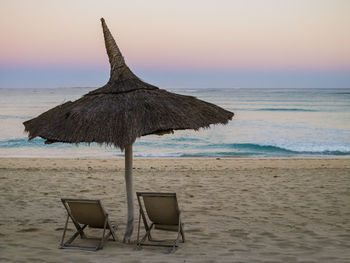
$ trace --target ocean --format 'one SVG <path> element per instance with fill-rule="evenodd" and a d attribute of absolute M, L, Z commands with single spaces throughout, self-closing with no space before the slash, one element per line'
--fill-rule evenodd
<path fill-rule="evenodd" d="M 160 136 L 156 135 L 145 136 L 137 139 L 133 148 L 135 157 L 250 157 L 254 158 L 271 157 L 350 157 L 350 89 L 235 89 L 172 89 L 168 91 L 192 96 L 218 105 L 235 113 L 234 119 L 227 125 L 217 125 L 196 132 L 191 130 L 177 131 L 173 134 Z M 92 144 L 88 145 L 84 143 L 77 145 L 59 143 L 45 145 L 43 139 L 39 138 L 29 141 L 24 131 L 24 127 L 22 123 L 57 105 L 68 101 L 77 99 L 94 88 L 59 88 L 57 89 L 0 89 L 0 157 L 34 157 L 57 158 L 109 158 L 122 157 L 123 153 L 114 147 Z"/>

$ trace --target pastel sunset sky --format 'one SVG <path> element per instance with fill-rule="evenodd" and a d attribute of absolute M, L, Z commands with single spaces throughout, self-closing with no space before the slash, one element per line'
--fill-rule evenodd
<path fill-rule="evenodd" d="M 2 0 L 0 11 L 0 88 L 22 88 L 97 87 L 106 83 L 109 75 L 108 59 L 105 51 L 102 31 L 99 18 L 104 17 L 128 64 L 136 74 L 146 81 L 164 88 L 190 87 L 228 88 L 232 87 L 265 88 L 319 88 L 350 88 L 350 0 L 255 0 L 235 1 L 218 0 L 214 1 L 192 0 L 163 1 L 159 0 L 135 1 L 114 1 L 64 0 L 59 1 L 37 0 L 30 1 Z"/>

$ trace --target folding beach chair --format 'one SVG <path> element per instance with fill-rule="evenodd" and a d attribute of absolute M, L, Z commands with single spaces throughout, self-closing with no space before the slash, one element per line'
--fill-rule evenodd
<path fill-rule="evenodd" d="M 137 197 L 140 209 L 139 210 L 138 230 L 137 239 L 137 248 L 141 250 L 141 246 L 156 246 L 171 247 L 171 249 L 165 253 L 171 253 L 175 251 L 178 246 L 179 239 L 181 234 L 182 242 L 185 242 L 185 239 L 183 227 L 183 223 L 181 222 L 180 213 L 176 196 L 176 193 L 157 193 L 137 192 Z M 177 232 L 177 238 L 173 242 L 173 244 L 164 244 L 164 240 L 157 240 L 153 239 L 151 235 L 151 231 L 154 226 L 154 229 Z M 140 232 L 141 216 L 143 221 L 146 232 L 140 241 Z M 150 243 L 145 243 L 147 237 Z M 148 217 L 150 224 L 148 222 L 147 217 Z M 145 207 L 146 213 L 145 213 L 144 209 Z M 141 198 L 143 201 L 142 203 Z"/>
<path fill-rule="evenodd" d="M 117 228 L 117 225 L 112 225 L 109 220 L 108 215 L 104 209 L 102 205 L 100 200 L 71 199 L 61 199 L 62 202 L 67 211 L 68 214 L 64 229 L 62 238 L 60 248 L 68 248 L 86 250 L 91 250 L 95 251 L 103 248 L 104 242 L 109 239 L 110 235 L 115 242 L 116 238 L 115 232 Z M 84 231 L 87 226 L 94 228 L 103 229 L 103 233 L 101 238 L 97 246 L 90 247 L 88 246 L 80 246 L 71 244 L 79 235 L 83 239 L 94 239 L 92 238 L 88 238 Z M 68 224 L 69 219 L 70 217 L 77 230 L 65 243 L 64 240 Z M 110 232 L 105 235 L 106 230 Z"/>

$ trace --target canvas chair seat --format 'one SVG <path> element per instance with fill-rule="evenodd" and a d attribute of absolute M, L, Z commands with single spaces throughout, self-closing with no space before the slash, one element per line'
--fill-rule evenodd
<path fill-rule="evenodd" d="M 177 226 L 179 225 L 168 225 L 154 224 L 155 229 L 161 230 L 172 231 L 177 232 L 179 227 Z"/>
<path fill-rule="evenodd" d="M 95 250 L 102 249 L 105 241 L 109 239 L 111 235 L 115 242 L 116 238 L 115 232 L 117 228 L 117 225 L 112 225 L 109 220 L 108 215 L 104 209 L 100 200 L 72 199 L 61 199 L 62 202 L 68 213 L 60 246 L 60 248 L 67 248 L 87 250 Z M 79 235 L 83 239 L 88 239 L 87 235 L 85 234 L 84 229 L 88 226 L 91 228 L 103 229 L 103 233 L 101 238 L 97 246 L 90 247 L 88 246 L 80 246 L 71 244 Z M 77 230 L 66 242 L 64 240 L 69 220 L 70 217 Z M 110 232 L 105 235 L 106 230 Z"/>
<path fill-rule="evenodd" d="M 183 227 L 183 223 L 181 222 L 180 213 L 176 196 L 176 193 L 159 193 L 137 192 L 137 197 L 140 209 L 139 210 L 138 232 L 137 237 L 137 248 L 139 249 L 143 246 L 160 246 L 171 247 L 171 250 L 166 253 L 173 253 L 178 246 L 179 239 L 181 235 L 183 243 L 185 239 Z M 162 244 L 164 240 L 157 240 L 153 239 L 151 235 L 151 231 L 154 226 L 154 229 L 177 232 L 178 233 L 177 237 L 173 242 L 173 244 Z M 140 241 L 140 231 L 141 217 L 143 222 L 146 232 Z M 145 243 L 147 237 L 148 239 L 149 243 Z"/>

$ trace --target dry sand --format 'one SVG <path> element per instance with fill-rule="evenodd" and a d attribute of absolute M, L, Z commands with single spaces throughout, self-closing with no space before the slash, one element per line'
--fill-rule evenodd
<path fill-rule="evenodd" d="M 126 219 L 126 213 L 123 159 L 96 160 L 88 159 L 0 159 L 0 262 L 205 262 L 350 262 L 350 159 L 145 159 L 134 160 L 134 191 L 160 191 L 177 193 L 185 224 L 186 243 L 182 244 L 175 254 L 163 255 L 164 248 L 145 247 L 140 251 L 135 251 L 135 243 L 128 245 L 121 243 Z M 60 201 L 61 197 L 101 199 L 112 220 L 118 223 L 120 227 L 117 233 L 119 238 L 118 242 L 108 242 L 103 249 L 97 252 L 58 249 L 66 214 Z M 136 200 L 135 201 L 135 218 L 138 216 Z M 136 230 L 132 239 L 136 240 Z"/>

